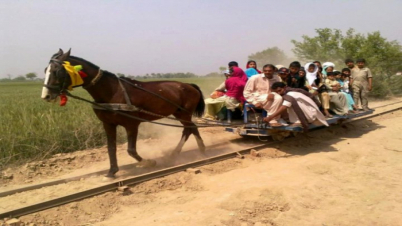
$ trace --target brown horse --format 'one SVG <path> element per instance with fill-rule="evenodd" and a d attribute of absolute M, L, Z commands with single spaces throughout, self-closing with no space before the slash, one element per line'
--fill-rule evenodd
<path fill-rule="evenodd" d="M 82 78 L 83 82 L 82 86 L 93 98 L 95 102 L 103 104 L 108 103 L 125 105 L 128 102 L 137 109 L 142 109 L 156 114 L 151 114 L 140 111 L 125 111 L 125 113 L 143 119 L 151 121 L 159 119 L 165 116 L 172 115 L 182 123 L 183 129 L 181 140 L 171 155 L 178 155 L 190 135 L 194 134 L 201 153 L 205 154 L 205 146 L 197 128 L 191 120 L 193 115 L 198 116 L 202 116 L 205 106 L 202 93 L 198 86 L 174 81 L 142 82 L 125 78 L 119 78 L 115 75 L 109 72 L 101 70 L 99 67 L 81 58 L 70 56 L 71 49 L 65 53 L 60 48 L 59 52 L 53 55 L 45 71 L 46 75 L 41 98 L 49 102 L 54 102 L 58 96 L 67 92 L 67 88 L 72 84 L 72 79 L 63 65 L 66 60 L 72 65 L 82 65 L 82 70 L 87 76 Z M 128 154 L 139 162 L 137 165 L 141 167 L 148 166 L 153 166 L 157 163 L 153 160 L 146 160 L 139 156 L 136 149 L 136 143 L 139 125 L 141 121 L 108 111 L 94 108 L 94 112 L 102 122 L 107 136 L 108 151 L 110 163 L 110 169 L 106 177 L 113 178 L 115 174 L 119 170 L 116 155 L 116 129 L 118 125 L 123 126 L 126 130 L 128 142 Z"/>

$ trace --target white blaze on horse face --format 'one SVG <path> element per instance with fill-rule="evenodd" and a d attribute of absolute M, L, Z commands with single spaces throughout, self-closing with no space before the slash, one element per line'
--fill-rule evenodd
<path fill-rule="evenodd" d="M 48 85 L 50 75 L 51 65 L 50 63 L 46 70 L 45 74 L 45 78 L 44 85 Z M 49 96 L 49 89 L 47 87 L 43 87 L 42 92 L 41 98 L 44 99 L 45 99 L 48 94 Z"/>

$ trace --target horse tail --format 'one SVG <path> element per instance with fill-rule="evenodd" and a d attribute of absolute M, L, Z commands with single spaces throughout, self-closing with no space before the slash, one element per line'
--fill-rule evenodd
<path fill-rule="evenodd" d="M 204 97 L 202 92 L 198 86 L 194 84 L 189 84 L 192 86 L 196 89 L 197 89 L 200 94 L 200 97 L 198 101 L 197 106 L 194 113 L 192 114 L 197 117 L 202 117 L 203 113 L 204 115 L 205 106 Z"/>

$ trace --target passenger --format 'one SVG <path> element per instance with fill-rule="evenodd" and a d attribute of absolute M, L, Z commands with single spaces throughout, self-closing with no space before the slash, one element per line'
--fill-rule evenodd
<path fill-rule="evenodd" d="M 323 80 L 324 82 L 327 77 L 327 73 L 329 72 L 333 72 L 335 67 L 335 65 L 331 62 L 326 62 L 323 64 L 322 75 Z"/>
<path fill-rule="evenodd" d="M 238 63 L 236 61 L 232 61 L 228 63 L 229 70 L 232 74 L 233 70 L 234 67 L 238 67 Z M 246 82 L 248 78 L 247 79 L 247 75 L 243 72 L 244 76 L 243 74 L 242 80 L 244 80 Z"/>
<path fill-rule="evenodd" d="M 325 84 L 327 87 L 329 91 L 328 93 L 330 97 L 330 108 L 335 114 L 340 115 L 346 115 L 349 111 L 347 102 L 346 97 L 343 93 L 340 92 L 340 84 L 336 81 L 334 76 L 334 72 L 327 72 L 327 79 L 325 80 Z"/>
<path fill-rule="evenodd" d="M 370 110 L 368 106 L 368 94 L 372 89 L 372 74 L 369 68 L 366 67 L 365 64 L 366 63 L 364 59 L 359 59 L 355 62 L 357 63 L 357 67 L 356 67 L 351 70 L 350 83 L 353 89 L 353 97 L 356 105 L 358 106 L 360 101 L 362 106 L 363 111 L 365 111 Z"/>
<path fill-rule="evenodd" d="M 249 78 L 254 75 L 259 74 L 261 74 L 261 70 L 260 72 L 257 67 L 257 63 L 253 60 L 251 60 L 247 62 L 246 68 L 245 72 L 248 78 Z"/>
<path fill-rule="evenodd" d="M 214 120 L 219 119 L 217 120 L 222 120 L 225 118 L 226 112 L 224 111 L 226 95 L 225 96 L 226 90 L 225 85 L 225 81 L 219 86 L 218 86 L 210 96 L 211 97 L 204 100 L 206 107 L 206 111 L 204 115 L 204 118 Z M 226 79 L 228 78 L 230 74 L 229 70 L 226 70 L 224 73 Z"/>
<path fill-rule="evenodd" d="M 290 70 L 284 67 L 282 67 L 278 70 L 278 74 L 282 82 L 286 84 L 286 85 L 291 82 L 291 79 L 289 75 L 290 72 L 288 71 Z"/>
<path fill-rule="evenodd" d="M 355 62 L 351 59 L 347 59 L 346 58 L 345 63 L 350 70 L 351 70 L 357 67 L 354 63 Z"/>
<path fill-rule="evenodd" d="M 350 84 L 350 78 L 351 70 L 348 68 L 343 68 L 341 74 L 342 81 L 345 83 L 347 83 L 347 92 L 345 88 L 343 91 L 351 94 L 350 86 L 349 82 Z"/>
<path fill-rule="evenodd" d="M 313 63 L 317 66 L 319 70 L 318 69 L 317 76 L 319 76 L 320 79 L 323 80 L 322 71 L 323 69 L 320 61 L 314 61 Z"/>
<path fill-rule="evenodd" d="M 348 107 L 350 113 L 356 113 L 357 108 L 356 107 L 352 96 L 349 91 L 349 83 L 348 79 L 345 74 L 338 72 L 340 73 L 336 73 L 336 80 L 340 85 L 341 89 L 339 90 L 345 95 L 347 99 Z M 350 70 L 347 68 L 345 68 L 341 71 Z"/>
<path fill-rule="evenodd" d="M 306 72 L 304 67 L 301 67 L 299 71 L 299 77 L 305 77 L 306 76 Z"/>
<path fill-rule="evenodd" d="M 300 88 L 306 90 L 304 91 L 309 91 L 308 86 L 307 88 L 308 84 L 308 83 L 306 79 L 306 72 L 304 67 L 301 67 L 299 71 L 299 79 L 297 88 Z"/>
<path fill-rule="evenodd" d="M 227 98 L 225 100 L 225 105 L 228 110 L 234 111 L 235 109 L 236 108 L 241 107 L 245 100 L 243 96 L 243 94 L 244 88 L 246 83 L 243 78 L 246 76 L 243 70 L 237 67 L 232 67 L 232 71 L 233 71 L 229 76 L 229 78 L 225 81 L 226 93 Z"/>
<path fill-rule="evenodd" d="M 257 108 L 262 108 L 267 111 L 268 115 L 269 116 L 276 112 L 280 106 L 282 102 L 282 97 L 275 93 L 271 92 L 270 88 L 273 83 L 282 81 L 281 80 L 278 75 L 274 74 L 275 66 L 271 64 L 268 64 L 263 67 L 263 73 L 252 77 L 248 80 L 243 93 L 246 100 Z M 271 118 L 270 122 L 271 126 L 281 126 L 286 125 L 286 122 L 278 115 Z"/>
<path fill-rule="evenodd" d="M 299 73 L 301 66 L 301 65 L 298 61 L 294 61 L 289 65 L 289 69 L 290 73 L 289 75 L 291 79 L 290 80 L 287 85 L 288 87 L 297 88 L 302 88 L 298 86 L 300 86 L 299 80 Z"/>
<path fill-rule="evenodd" d="M 310 94 L 302 89 L 292 89 L 286 88 L 285 83 L 277 82 L 272 85 L 271 90 L 283 97 L 283 101 L 282 106 L 279 107 L 277 111 L 265 118 L 264 117 L 264 121 L 268 122 L 272 120 L 273 118 L 282 114 L 287 110 L 289 117 L 290 122 L 295 126 L 303 126 L 304 131 L 308 131 L 309 123 L 328 126 L 325 116 L 321 113 L 318 107 L 312 99 L 304 94 L 302 93 Z"/>
<path fill-rule="evenodd" d="M 328 118 L 332 118 L 333 116 L 329 113 L 330 105 L 330 97 L 328 93 L 328 90 L 324 83 L 322 82 L 321 77 L 317 74 L 321 71 L 318 65 L 317 67 L 317 63 L 307 63 L 304 68 L 307 68 L 306 75 L 306 80 L 309 86 L 306 87 L 309 89 L 309 92 L 315 95 L 318 95 L 319 99 L 320 99 L 323 110 L 324 115 Z"/>

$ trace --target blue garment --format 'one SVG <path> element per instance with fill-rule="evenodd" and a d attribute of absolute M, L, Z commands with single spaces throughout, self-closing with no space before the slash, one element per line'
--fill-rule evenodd
<path fill-rule="evenodd" d="M 344 94 L 347 100 L 348 108 L 349 110 L 353 110 L 353 106 L 355 103 L 353 99 L 353 98 L 350 93 L 342 92 L 340 93 Z"/>
<path fill-rule="evenodd" d="M 258 73 L 258 71 L 253 68 L 249 68 L 245 70 L 245 72 L 248 78 L 249 78 L 254 75 L 257 75 Z"/>

